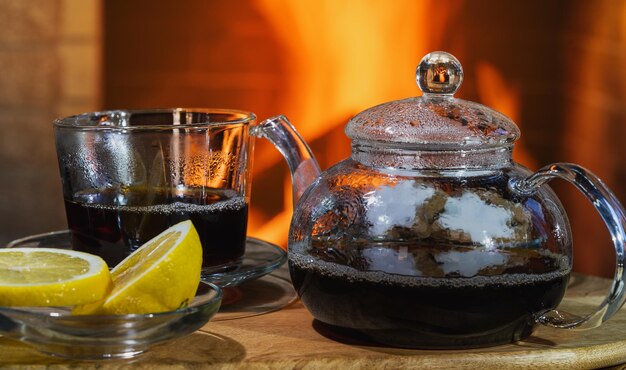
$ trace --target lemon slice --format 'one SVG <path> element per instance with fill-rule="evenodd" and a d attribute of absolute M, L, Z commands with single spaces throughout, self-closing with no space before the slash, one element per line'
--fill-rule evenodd
<path fill-rule="evenodd" d="M 194 298 L 200 279 L 202 260 L 202 249 L 198 235 L 191 221 L 185 221 L 171 227 L 147 242 L 112 269 L 111 274 L 114 286 L 110 294 L 100 302 L 77 307 L 73 309 L 73 314 L 138 314 L 153 313 L 174 310 L 185 306 Z"/>
<path fill-rule="evenodd" d="M 106 296 L 111 288 L 111 279 L 107 265 L 100 257 L 78 251 L 49 248 L 9 248 L 0 250 L 0 306 L 62 306 L 83 304 L 99 300 Z"/>

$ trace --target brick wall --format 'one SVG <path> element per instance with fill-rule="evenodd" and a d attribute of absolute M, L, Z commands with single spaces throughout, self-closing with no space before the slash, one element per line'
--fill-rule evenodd
<path fill-rule="evenodd" d="M 17 237 L 59 229 L 66 227 L 51 122 L 55 117 L 97 109 L 99 105 L 101 17 L 101 0 L 0 0 L 0 108 L 0 243 L 3 244 Z"/>

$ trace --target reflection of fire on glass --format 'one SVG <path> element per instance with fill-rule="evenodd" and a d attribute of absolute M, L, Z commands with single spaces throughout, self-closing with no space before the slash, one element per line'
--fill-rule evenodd
<path fill-rule="evenodd" d="M 447 68 L 443 66 L 439 66 L 434 68 L 433 74 L 434 74 L 433 78 L 433 82 L 436 83 L 448 83 L 449 81 L 449 75 L 447 72 Z"/>

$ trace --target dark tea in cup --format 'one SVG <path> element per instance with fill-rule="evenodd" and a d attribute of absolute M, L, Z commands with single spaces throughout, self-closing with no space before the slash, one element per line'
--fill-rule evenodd
<path fill-rule="evenodd" d="M 105 190 L 101 191 L 95 190 L 82 192 L 70 200 L 65 200 L 68 224 L 72 237 L 72 242 L 74 249 L 100 255 L 111 264 L 117 264 L 127 256 L 129 252 L 135 250 L 167 228 L 184 220 L 191 220 L 199 235 L 203 248 L 203 267 L 215 271 L 228 269 L 239 264 L 245 250 L 248 205 L 244 198 L 232 190 L 218 189 L 186 189 L 181 195 L 172 195 L 165 189 L 130 188 L 121 193 Z"/>

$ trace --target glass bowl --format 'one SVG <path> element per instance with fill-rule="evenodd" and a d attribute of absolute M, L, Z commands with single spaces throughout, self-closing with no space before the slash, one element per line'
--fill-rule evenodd
<path fill-rule="evenodd" d="M 22 341 L 31 345 L 41 352 L 55 356 L 71 359 L 93 360 L 98 359 L 131 358 L 147 351 L 151 346 L 190 334 L 204 326 L 218 311 L 222 300 L 222 291 L 218 286 L 207 282 L 200 282 L 195 298 L 186 308 L 166 312 L 150 314 L 71 316 L 71 307 L 0 307 L 0 335 Z M 9 247 L 54 247 L 54 242 L 49 240 L 47 245 L 12 242 Z"/>

